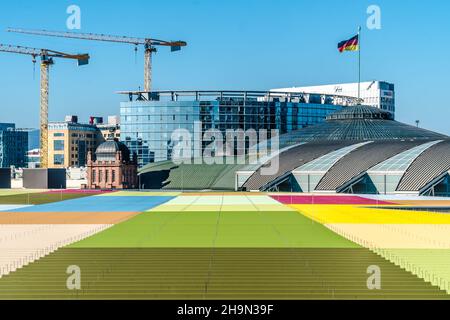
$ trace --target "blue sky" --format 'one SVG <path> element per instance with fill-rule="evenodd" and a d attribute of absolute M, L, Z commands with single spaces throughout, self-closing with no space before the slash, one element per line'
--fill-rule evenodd
<path fill-rule="evenodd" d="M 85 122 L 90 115 L 106 116 L 119 113 L 119 101 L 125 100 L 115 91 L 139 89 L 143 81 L 143 53 L 141 49 L 135 57 L 133 46 L 85 41 L 10 34 L 3 31 L 6 27 L 18 27 L 66 31 L 67 7 L 73 3 L 81 8 L 81 32 L 90 32 L 187 41 L 190 45 L 181 52 L 172 53 L 164 47 L 154 58 L 154 89 L 232 89 L 264 90 L 272 88 L 357 81 L 356 53 L 339 54 L 336 48 L 337 43 L 355 34 L 358 25 L 366 26 L 368 5 L 376 4 L 382 9 L 382 30 L 363 29 L 362 74 L 363 80 L 384 80 L 395 83 L 397 94 L 397 120 L 412 124 L 419 118 L 423 127 L 449 134 L 450 104 L 446 98 L 450 83 L 450 18 L 450 2 L 439 0 L 420 1 L 364 0 L 112 0 L 49 0 L 33 1 L 17 0 L 0 2 L 0 31 L 1 43 L 47 48 L 70 52 L 88 52 L 92 55 L 91 65 L 79 68 L 73 61 L 59 59 L 51 72 L 50 120 L 60 120 L 67 114 L 77 114 Z M 0 102 L 0 122 L 15 122 L 22 127 L 37 127 L 39 112 L 39 69 L 37 64 L 35 79 L 31 59 L 26 56 L 0 53 Z"/>

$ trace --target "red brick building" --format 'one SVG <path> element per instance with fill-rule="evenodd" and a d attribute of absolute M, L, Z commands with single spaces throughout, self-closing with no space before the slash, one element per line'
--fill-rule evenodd
<path fill-rule="evenodd" d="M 88 155 L 87 176 L 88 182 L 86 186 L 89 189 L 138 189 L 137 160 L 136 155 L 131 156 L 129 150 L 126 145 L 116 140 L 109 140 L 101 144 L 97 149 L 94 157 L 89 151 Z"/>

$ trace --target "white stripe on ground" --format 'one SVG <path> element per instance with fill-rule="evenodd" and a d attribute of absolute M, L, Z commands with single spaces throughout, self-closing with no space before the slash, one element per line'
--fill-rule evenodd
<path fill-rule="evenodd" d="M 0 205 L 0 211 L 5 211 L 19 209 L 23 208 L 32 207 L 32 205 Z"/>
<path fill-rule="evenodd" d="M 113 225 L 106 224 L 93 224 L 89 225 L 0 225 L 0 277 L 6 275 L 55 251 L 60 248 L 82 240 L 107 229 Z"/>
<path fill-rule="evenodd" d="M 159 211 L 215 211 L 219 210 L 226 211 L 292 211 L 292 209 L 265 195 L 217 195 L 204 197 L 198 196 L 180 196 L 162 205 L 149 210 L 154 212 Z"/>
<path fill-rule="evenodd" d="M 438 224 L 433 225 L 429 224 L 326 224 L 327 227 L 340 235 L 365 247 L 375 249 L 450 249 L 450 225 Z"/>

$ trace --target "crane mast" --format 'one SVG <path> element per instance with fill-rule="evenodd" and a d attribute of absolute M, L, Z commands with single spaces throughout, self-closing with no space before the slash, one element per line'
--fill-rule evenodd
<path fill-rule="evenodd" d="M 7 31 L 17 33 L 35 35 L 67 38 L 85 40 L 110 42 L 131 44 L 135 46 L 142 45 L 144 46 L 144 88 L 145 92 L 150 92 L 152 89 L 152 55 L 157 51 L 156 46 L 165 46 L 170 47 L 172 52 L 181 50 L 181 47 L 187 46 L 187 43 L 183 41 L 167 41 L 155 39 L 108 35 L 102 34 L 68 32 L 49 31 L 45 30 L 32 30 L 12 28 L 8 28 Z"/>
<path fill-rule="evenodd" d="M 40 96 L 40 125 L 41 165 L 42 168 L 48 168 L 49 165 L 48 160 L 48 121 L 49 99 L 49 71 L 50 67 L 53 63 L 53 59 L 42 59 L 41 63 Z"/>
<path fill-rule="evenodd" d="M 146 45 L 145 47 L 144 68 L 144 91 L 146 92 L 150 92 L 152 87 L 152 55 L 157 51 L 156 48 L 155 48 L 150 45 Z"/>
<path fill-rule="evenodd" d="M 88 54 L 82 54 L 74 55 L 46 49 L 38 49 L 25 47 L 0 44 L 0 52 L 4 52 L 11 53 L 29 55 L 33 57 L 33 62 L 39 56 L 41 60 L 40 68 L 41 72 L 40 79 L 40 138 L 41 168 L 48 168 L 49 163 L 48 160 L 48 121 L 49 99 L 49 82 L 50 66 L 54 64 L 53 58 L 61 58 L 78 60 L 78 65 L 83 65 L 87 64 L 90 58 Z"/>

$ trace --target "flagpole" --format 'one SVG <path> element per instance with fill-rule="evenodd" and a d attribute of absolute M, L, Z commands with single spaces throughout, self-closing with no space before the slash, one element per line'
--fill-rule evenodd
<path fill-rule="evenodd" d="M 361 26 L 359 26 L 358 29 L 358 104 L 360 104 L 361 92 Z"/>

